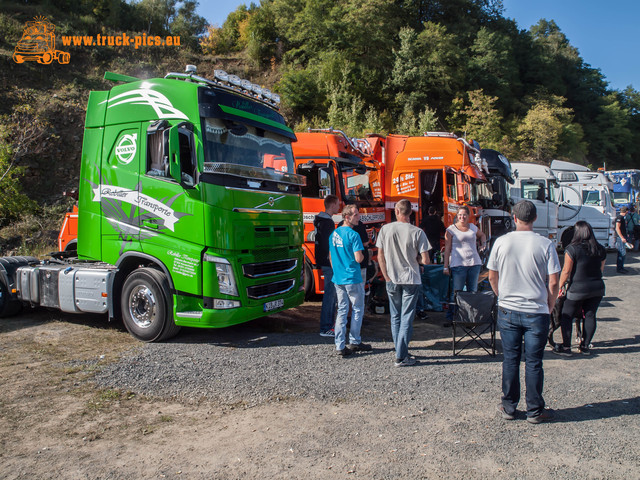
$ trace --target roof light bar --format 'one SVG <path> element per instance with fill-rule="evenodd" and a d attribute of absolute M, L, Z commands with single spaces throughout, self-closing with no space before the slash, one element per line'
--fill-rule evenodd
<path fill-rule="evenodd" d="M 229 75 L 226 71 L 219 69 L 214 70 L 214 81 L 195 75 L 197 69 L 195 65 L 187 65 L 184 73 L 169 73 L 164 78 L 172 78 L 185 80 L 213 86 L 218 85 L 241 93 L 255 98 L 274 107 L 279 108 L 280 100 L 280 96 L 272 92 L 268 89 L 252 83 L 246 79 L 242 79 L 236 75 Z"/>

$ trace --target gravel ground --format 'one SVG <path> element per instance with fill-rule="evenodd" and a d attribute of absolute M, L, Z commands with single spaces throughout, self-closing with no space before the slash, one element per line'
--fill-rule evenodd
<path fill-rule="evenodd" d="M 366 316 L 362 340 L 373 345 L 373 350 L 345 358 L 337 357 L 331 340 L 318 336 L 319 301 L 264 319 L 221 330 L 184 329 L 173 341 L 160 344 L 141 344 L 132 340 L 120 327 L 104 326 L 102 318 L 79 319 L 34 317 L 31 321 L 12 320 L 3 327 L 0 347 L 0 478 L 49 478 L 116 479 L 167 478 L 212 479 L 280 478 L 447 479 L 640 479 L 640 352 L 638 254 L 631 254 L 628 261 L 633 275 L 615 275 L 615 256 L 609 255 L 606 270 L 607 296 L 600 307 L 593 355 L 564 358 L 545 352 L 545 400 L 557 412 L 554 422 L 531 426 L 521 412 L 515 421 L 503 421 L 496 412 L 501 390 L 500 340 L 496 358 L 477 350 L 451 356 L 451 328 L 443 328 L 444 314 L 432 313 L 427 321 L 416 321 L 411 351 L 420 362 L 414 367 L 395 368 L 387 315 Z"/>

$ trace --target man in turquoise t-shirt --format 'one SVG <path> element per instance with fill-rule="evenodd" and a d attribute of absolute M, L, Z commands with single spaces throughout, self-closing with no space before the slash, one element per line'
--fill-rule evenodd
<path fill-rule="evenodd" d="M 335 230 L 330 237 L 329 245 L 330 259 L 333 271 L 333 280 L 336 290 L 338 305 L 337 317 L 335 327 L 335 343 L 338 354 L 346 357 L 356 351 L 371 351 L 371 345 L 362 343 L 360 333 L 364 311 L 364 282 L 362 277 L 360 264 L 364 258 L 363 252 L 364 248 L 359 235 L 353 228 L 359 221 L 359 213 L 356 205 L 346 205 L 343 211 L 344 225 Z M 352 309 L 351 325 L 349 337 L 350 344 L 346 345 L 346 331 L 347 315 L 351 303 Z"/>

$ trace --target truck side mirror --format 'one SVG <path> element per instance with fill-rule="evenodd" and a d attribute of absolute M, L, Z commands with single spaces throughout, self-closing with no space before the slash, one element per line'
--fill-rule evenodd
<path fill-rule="evenodd" d="M 169 129 L 169 172 L 171 177 L 180 183 L 181 181 L 180 156 L 179 131 L 179 126 L 175 125 Z"/>

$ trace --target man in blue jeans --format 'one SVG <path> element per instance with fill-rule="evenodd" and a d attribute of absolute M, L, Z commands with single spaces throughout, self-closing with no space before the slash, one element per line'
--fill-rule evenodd
<path fill-rule="evenodd" d="M 358 351 L 368 351 L 372 349 L 371 345 L 362 343 L 360 334 L 364 312 L 364 280 L 361 274 L 361 263 L 364 258 L 362 241 L 360 235 L 353 228 L 358 224 L 360 215 L 355 205 L 347 205 L 343 211 L 344 224 L 332 233 L 329 243 L 329 256 L 333 270 L 333 282 L 335 286 L 338 303 L 338 308 L 335 327 L 335 345 L 338 354 L 344 357 Z M 346 344 L 346 333 L 347 315 L 351 304 L 352 312 L 349 336 L 349 345 Z"/>
<path fill-rule="evenodd" d="M 629 271 L 623 267 L 626 255 L 626 245 L 628 241 L 625 218 L 628 213 L 628 208 L 624 206 L 620 208 L 620 212 L 615 221 L 616 242 L 617 256 L 616 262 L 617 268 L 617 272 L 625 274 Z"/>
<path fill-rule="evenodd" d="M 522 344 L 524 340 L 527 421 L 536 424 L 551 419 L 554 413 L 549 409 L 545 410 L 545 403 L 542 395 L 544 378 L 542 361 L 550 324 L 549 314 L 557 298 L 560 267 L 555 247 L 551 241 L 533 232 L 533 223 L 537 217 L 535 205 L 526 199 L 513 206 L 516 231 L 497 238 L 488 262 L 489 278 L 492 288 L 498 299 L 498 322 L 503 348 L 502 385 L 502 401 L 498 408 L 503 419 L 512 420 L 516 418 L 516 410 L 520 397 L 520 378 L 519 369 L 522 353 Z"/>
<path fill-rule="evenodd" d="M 315 255 L 317 265 L 321 267 L 324 279 L 324 290 L 322 302 L 320 321 L 320 335 L 326 337 L 334 337 L 334 325 L 336 294 L 335 287 L 332 280 L 333 276 L 333 271 L 329 259 L 329 239 L 335 228 L 335 221 L 333 217 L 339 212 L 340 204 L 338 197 L 334 195 L 327 195 L 324 200 L 325 211 L 320 213 L 314 218 L 315 236 Z"/>
<path fill-rule="evenodd" d="M 418 296 L 422 285 L 418 257 L 423 265 L 428 265 L 430 261 L 428 252 L 431 248 L 424 231 L 410 223 L 410 217 L 412 210 L 410 201 L 403 199 L 398 202 L 395 207 L 396 222 L 384 225 L 380 230 L 376 244 L 378 248 L 378 260 L 381 272 L 386 280 L 386 288 L 389 299 L 389 304 L 391 320 L 391 330 L 396 352 L 395 367 L 402 367 L 414 365 L 417 361 L 408 353 L 408 346 L 412 336 L 413 324 Z"/>

